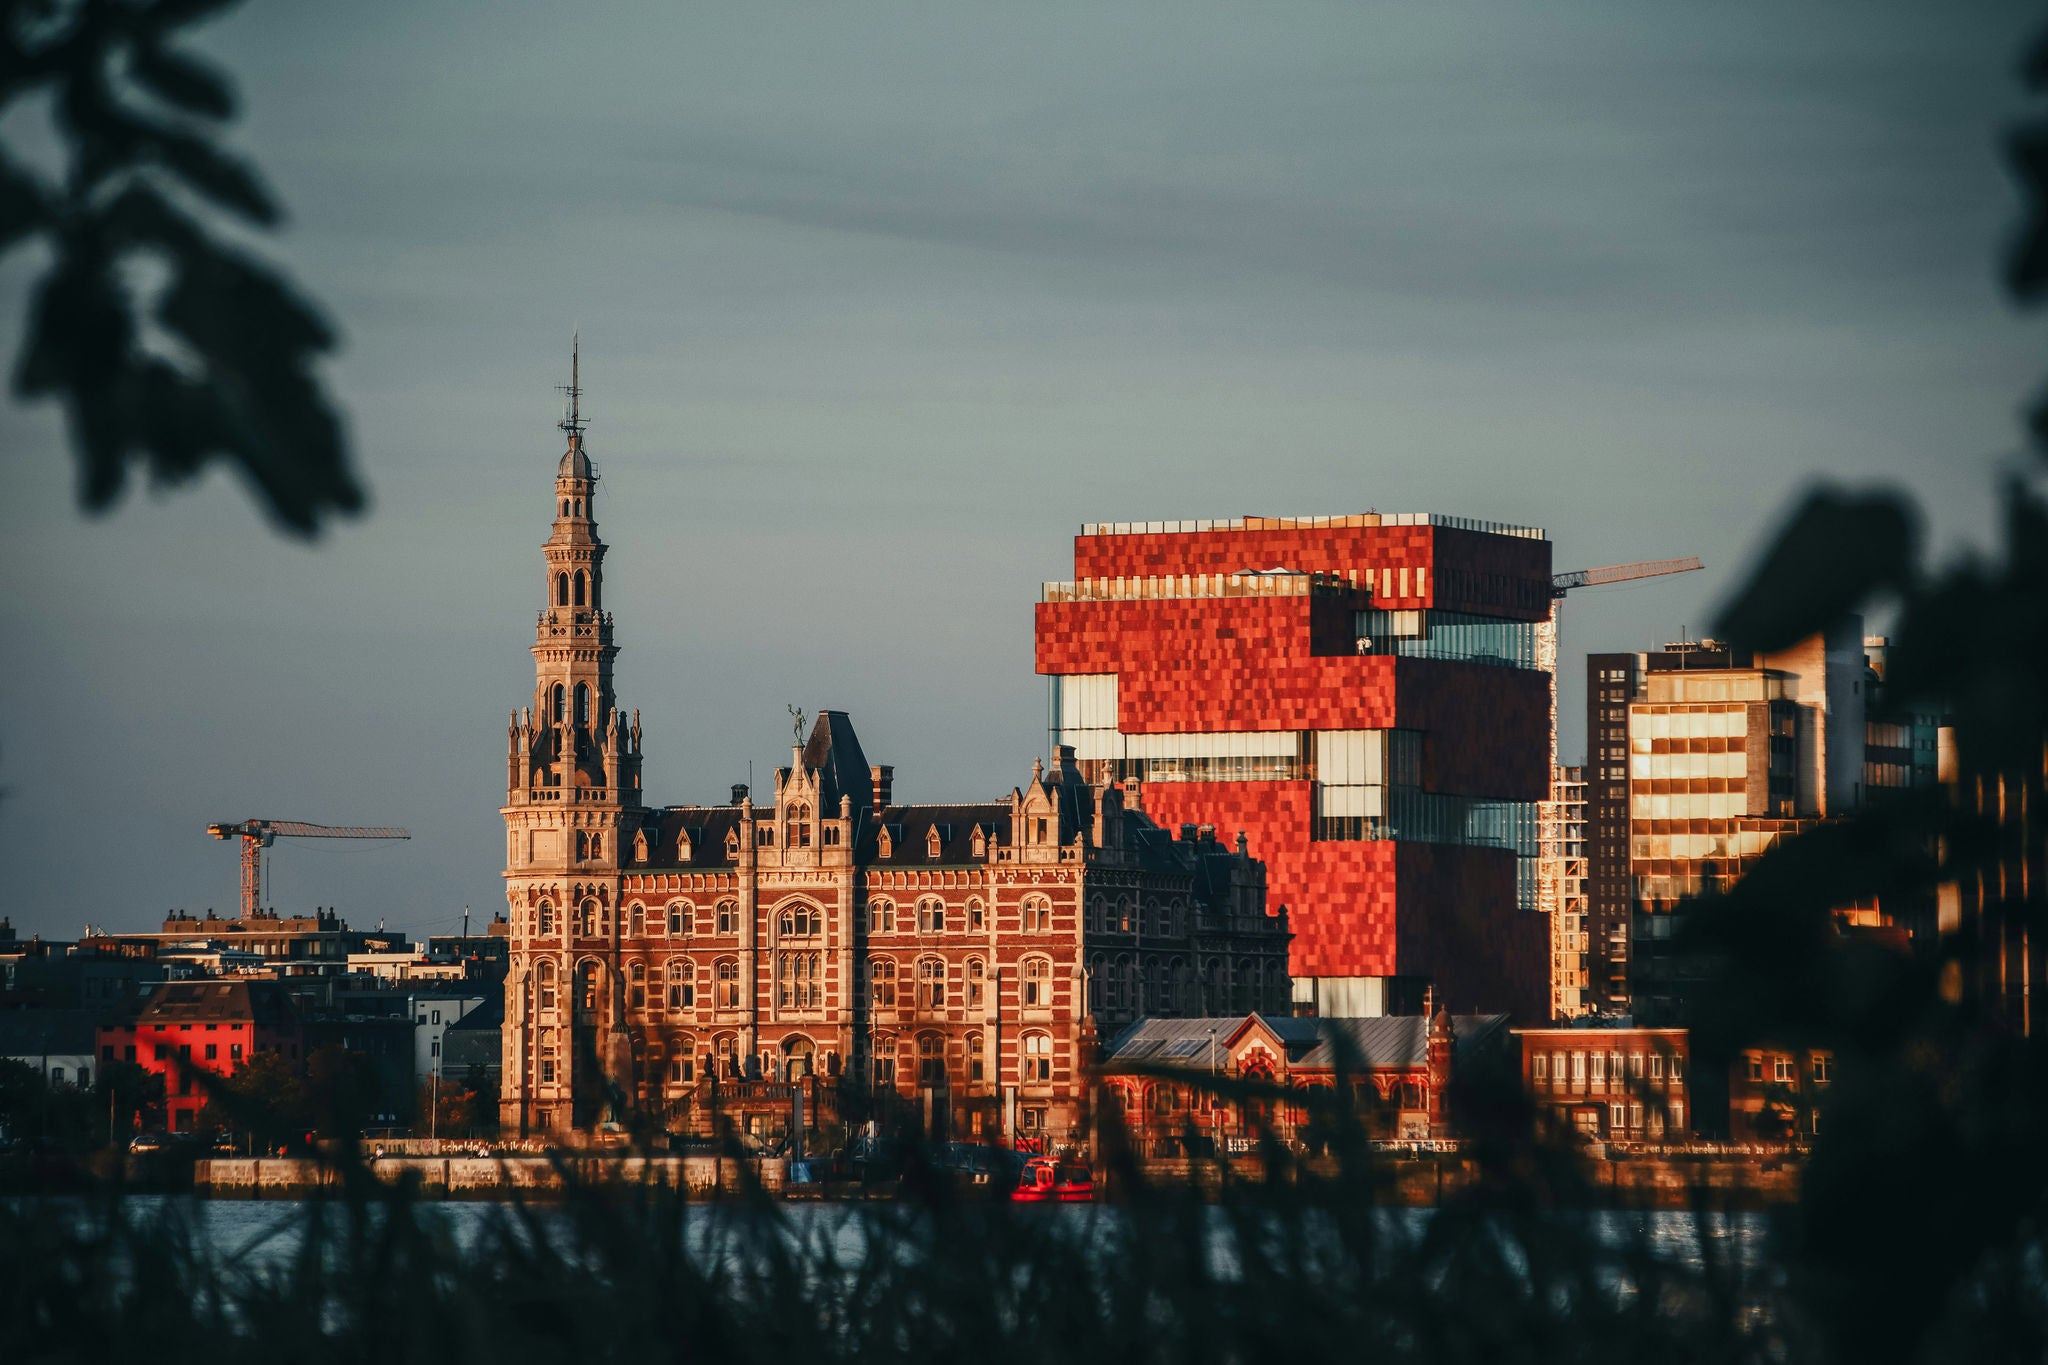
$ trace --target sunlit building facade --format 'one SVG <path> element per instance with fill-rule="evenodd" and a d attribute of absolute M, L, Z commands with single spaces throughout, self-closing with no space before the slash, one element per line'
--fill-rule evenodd
<path fill-rule="evenodd" d="M 1537 909 L 1537 807 L 1548 791 L 1549 676 L 1536 668 L 1536 629 L 1551 608 L 1550 545 L 1539 530 L 1425 514 L 1086 525 L 1074 542 L 1074 580 L 1047 584 L 1037 612 L 1037 671 L 1049 676 L 1052 743 L 1072 747 L 1084 773 L 1117 781 L 1129 801 L 1166 826 L 1197 822 L 1245 834 L 1268 868 L 1269 897 L 1290 911 L 1294 1008 L 1303 1013 L 1354 1017 L 1419 1011 L 1433 988 L 1438 1007 L 1548 1016 L 1548 930 Z"/>

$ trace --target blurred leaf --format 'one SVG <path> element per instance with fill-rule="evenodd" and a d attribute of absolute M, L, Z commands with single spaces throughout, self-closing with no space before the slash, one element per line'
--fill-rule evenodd
<path fill-rule="evenodd" d="M 198 138 L 164 128 L 154 133 L 143 143 L 148 153 L 204 197 L 257 223 L 269 225 L 278 218 L 278 209 L 257 175 L 239 160 L 217 150 Z"/>
<path fill-rule="evenodd" d="M 1811 492 L 1780 533 L 1749 582 L 1721 612 L 1714 631 L 1742 648 L 1767 651 L 1784 648 L 1823 630 L 1882 591 L 1902 589 L 1913 580 L 1918 515 L 1903 498 L 1890 492 L 1858 496 L 1823 486 Z"/>
<path fill-rule="evenodd" d="M 232 90 L 224 76 L 209 65 L 195 58 L 146 43 L 137 49 L 131 70 L 137 81 L 166 103 L 209 118 L 226 119 L 232 115 L 234 104 Z"/>

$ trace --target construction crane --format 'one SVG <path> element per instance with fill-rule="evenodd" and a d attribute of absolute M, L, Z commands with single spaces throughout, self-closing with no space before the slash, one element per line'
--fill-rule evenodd
<path fill-rule="evenodd" d="M 1553 574 L 1551 585 L 1551 606 L 1547 619 L 1537 625 L 1535 645 L 1535 665 L 1549 676 L 1549 760 L 1553 770 L 1557 762 L 1557 685 L 1556 678 L 1560 611 L 1563 598 L 1572 589 L 1612 584 L 1703 569 L 1703 562 L 1697 557 L 1679 558 L 1612 565 Z"/>
<path fill-rule="evenodd" d="M 245 821 L 209 824 L 207 831 L 220 841 L 238 837 L 241 841 L 240 916 L 247 919 L 260 913 L 262 884 L 261 850 L 281 837 L 372 839 L 409 839 L 409 832 L 401 828 L 379 827 L 332 827 L 306 823 L 251 818 Z"/>

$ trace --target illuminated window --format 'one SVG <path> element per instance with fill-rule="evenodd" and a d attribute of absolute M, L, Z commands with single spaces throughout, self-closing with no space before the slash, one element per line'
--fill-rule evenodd
<path fill-rule="evenodd" d="M 1022 1003 L 1027 1007 L 1045 1007 L 1052 1005 L 1052 974 L 1050 961 L 1042 957 L 1027 957 L 1022 964 Z"/>
<path fill-rule="evenodd" d="M 1052 1038 L 1042 1031 L 1024 1034 L 1022 1041 L 1023 1055 L 1023 1079 L 1026 1083 L 1051 1081 L 1052 1076 Z"/>
<path fill-rule="evenodd" d="M 896 1001 L 896 963 L 892 958 L 878 957 L 869 960 L 870 1002 L 875 1009 L 893 1009 Z"/>

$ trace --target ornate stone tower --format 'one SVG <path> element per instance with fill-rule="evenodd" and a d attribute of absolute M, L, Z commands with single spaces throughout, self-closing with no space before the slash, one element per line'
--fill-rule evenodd
<path fill-rule="evenodd" d="M 615 707 L 613 620 L 603 609 L 604 543 L 598 538 L 594 504 L 598 476 L 585 450 L 580 412 L 580 358 L 574 353 L 563 428 L 569 440 L 554 479 L 552 533 L 543 546 L 546 576 L 532 653 L 537 668 L 533 706 L 512 714 L 508 735 L 506 875 L 512 940 L 503 1041 L 501 1125 L 506 1132 L 565 1131 L 597 1121 L 611 1082 L 623 1085 L 631 1066 L 618 952 L 621 844 L 640 823 L 640 724 Z"/>

